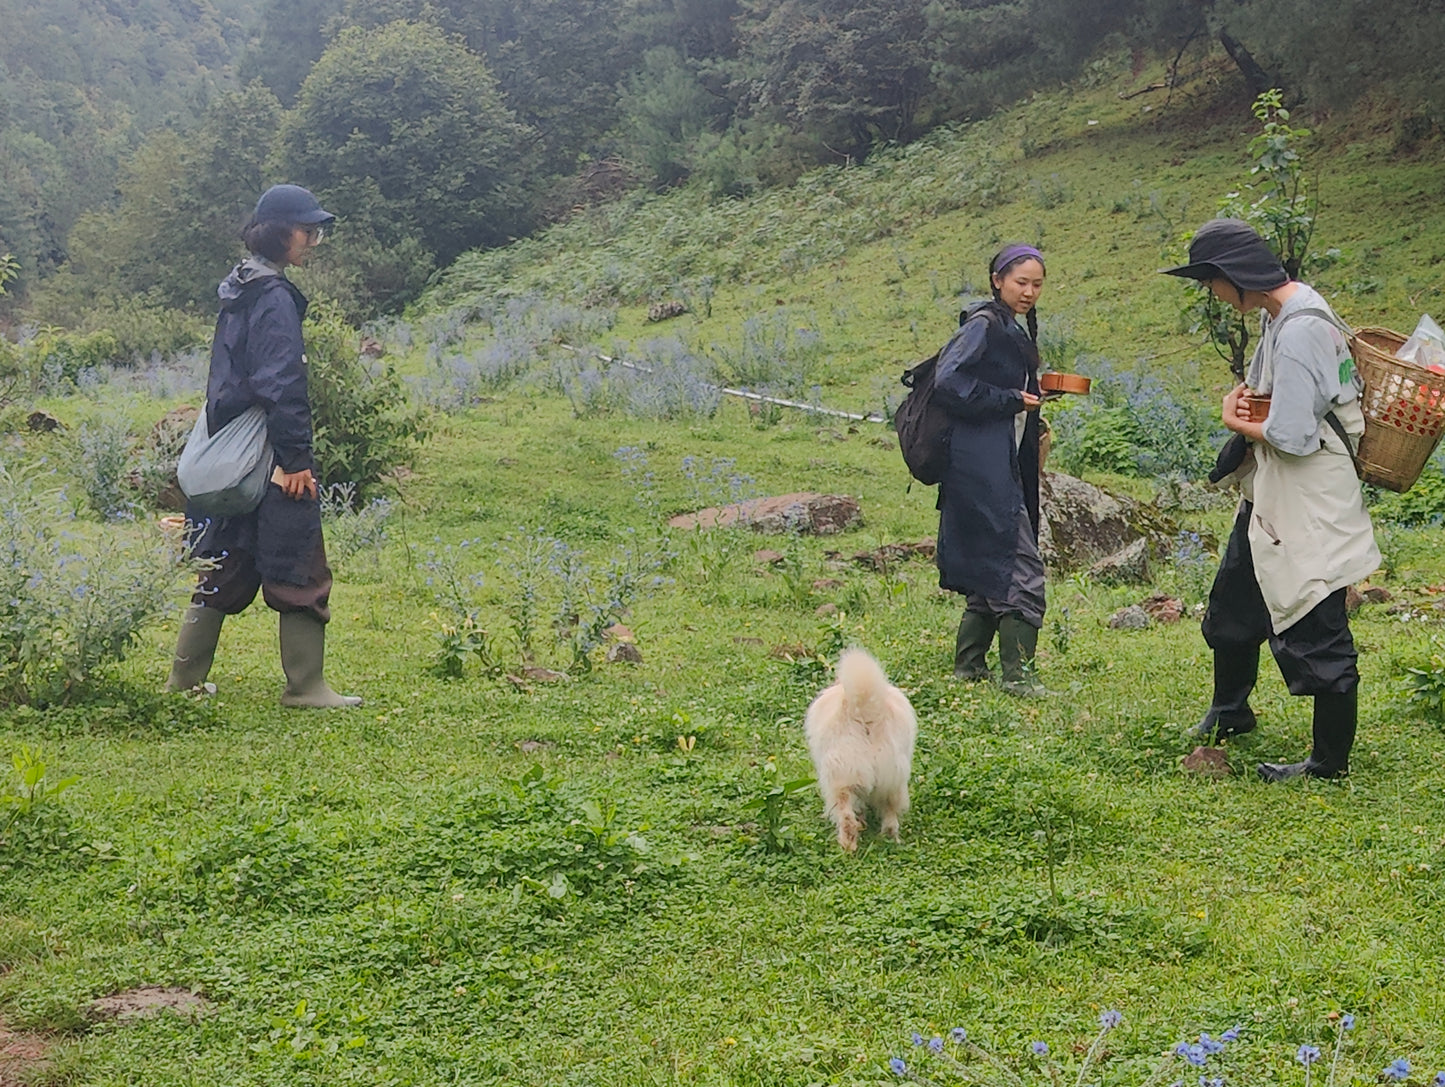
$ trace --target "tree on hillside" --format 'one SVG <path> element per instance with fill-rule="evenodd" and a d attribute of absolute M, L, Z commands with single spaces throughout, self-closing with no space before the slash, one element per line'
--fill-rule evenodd
<path fill-rule="evenodd" d="M 501 244 L 525 229 L 528 131 L 511 116 L 485 63 L 459 40 L 429 25 L 399 21 L 370 31 L 352 28 L 342 32 L 310 72 L 282 128 L 280 162 L 287 177 L 318 191 L 346 224 L 353 221 L 374 235 L 381 246 L 395 246 L 412 237 L 444 264 L 466 249 Z"/>
<path fill-rule="evenodd" d="M 596 151 L 596 143 L 616 125 L 618 86 L 640 63 L 641 51 L 625 56 L 620 51 L 619 14 L 612 0 L 530 0 L 525 4 L 510 0 L 347 0 L 344 18 L 347 24 L 374 28 L 397 19 L 428 24 L 460 37 L 471 52 L 480 55 L 496 80 L 507 108 L 535 134 L 541 172 L 554 175 L 571 172 L 581 154 Z"/>
<path fill-rule="evenodd" d="M 724 128 L 731 110 L 730 103 L 709 92 L 682 54 L 672 46 L 656 46 L 644 56 L 641 70 L 629 78 L 621 97 L 621 140 L 630 153 L 651 171 L 657 183 L 665 187 L 689 175 L 698 139 L 705 133 Z"/>
<path fill-rule="evenodd" d="M 258 37 L 242 55 L 238 68 L 239 77 L 246 82 L 259 79 L 287 106 L 294 103 L 295 97 L 311 68 L 324 52 L 333 25 L 342 11 L 345 0 L 271 0 L 262 11 Z"/>
<path fill-rule="evenodd" d="M 215 304 L 215 285 L 240 252 L 239 231 L 268 179 L 266 168 L 282 113 L 279 102 L 259 82 L 244 92 L 224 95 L 214 101 L 195 128 L 183 134 L 162 130 L 151 136 L 122 166 L 115 209 L 86 214 L 71 235 L 68 273 L 52 289 L 71 295 L 70 309 L 82 307 L 95 297 L 142 298 L 150 304 L 208 309 Z"/>
<path fill-rule="evenodd" d="M 797 130 L 808 132 L 841 154 L 860 159 L 877 140 L 905 141 L 918 135 L 916 124 L 921 101 L 932 88 L 933 55 L 925 0 L 744 0 L 744 23 L 740 33 L 747 90 L 743 104 L 758 112 L 775 115 Z"/>

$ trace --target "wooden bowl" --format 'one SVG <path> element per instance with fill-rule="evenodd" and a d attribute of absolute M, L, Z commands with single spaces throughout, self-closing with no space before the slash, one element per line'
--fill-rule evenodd
<path fill-rule="evenodd" d="M 1071 393 L 1082 395 L 1088 394 L 1091 384 L 1091 379 L 1085 376 L 1076 374 L 1056 372 L 1046 372 L 1039 376 L 1040 391 L 1047 392 Z"/>
<path fill-rule="evenodd" d="M 1248 418 L 1250 422 L 1262 423 L 1267 419 L 1270 409 L 1271 399 L 1270 395 L 1248 395 L 1243 397 L 1242 401 L 1248 409 Z"/>

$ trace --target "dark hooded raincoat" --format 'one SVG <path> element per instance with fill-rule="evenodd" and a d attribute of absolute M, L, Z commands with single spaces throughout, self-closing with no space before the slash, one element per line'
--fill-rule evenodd
<path fill-rule="evenodd" d="M 1021 392 L 1039 393 L 1037 347 L 1006 305 L 996 300 L 973 305 L 962 313 L 961 326 L 940 355 L 935 377 L 935 398 L 954 418 L 950 436 L 950 468 L 939 489 L 940 521 L 936 557 L 943 589 L 993 599 L 1006 598 L 1015 567 L 1022 511 L 1026 511 L 1036 540 L 1039 526 L 1039 413 L 1027 412 L 1021 445 L 1015 439 L 1015 418 L 1024 408 Z"/>
<path fill-rule="evenodd" d="M 252 258 L 237 266 L 217 288 L 221 306 L 213 339 L 207 386 L 207 423 L 212 433 L 256 403 L 266 410 L 268 435 L 279 466 L 288 473 L 313 468 L 311 415 L 301 325 L 308 301 L 292 283 L 265 262 Z M 251 556 L 262 580 L 300 586 L 315 582 L 324 565 L 319 504 L 315 498 L 290 499 L 273 482 L 257 510 L 249 514 L 215 519 L 188 509 L 188 519 L 203 527 L 195 546 L 200 554 L 244 553 Z"/>

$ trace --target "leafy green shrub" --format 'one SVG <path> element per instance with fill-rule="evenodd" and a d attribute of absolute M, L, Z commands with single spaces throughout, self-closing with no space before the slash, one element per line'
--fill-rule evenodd
<path fill-rule="evenodd" d="M 48 328 L 41 331 L 24 349 L 28 359 L 28 369 L 38 380 L 42 388 L 52 391 L 63 391 L 77 385 L 83 372 L 97 370 L 121 357 L 120 345 L 116 336 L 107 330 L 83 334 Z"/>
<path fill-rule="evenodd" d="M 179 858 L 180 881 L 174 895 L 189 907 L 226 913 L 276 910 L 310 914 L 329 902 L 329 876 L 336 868 L 336 855 L 319 841 L 311 826 L 282 814 L 243 818 L 239 824 L 227 825 Z"/>
<path fill-rule="evenodd" d="M 123 658 L 145 625 L 177 608 L 188 593 L 194 573 L 191 563 L 179 562 L 175 546 L 148 526 L 109 526 L 89 537 L 81 533 L 75 515 L 58 494 L 38 490 L 30 480 L 13 476 L 0 467 L 0 703 L 57 703 L 93 680 L 104 667 Z"/>
<path fill-rule="evenodd" d="M 1054 432 L 1052 462 L 1068 473 L 1088 469 L 1149 477 L 1171 474 L 1191 479 L 1202 477 L 1213 464 L 1215 449 L 1221 439 L 1222 425 L 1203 405 L 1181 401 L 1157 377 L 1137 371 L 1117 371 L 1105 360 L 1081 360 L 1077 368 L 1094 378 L 1090 396 L 1078 403 L 1063 406 L 1049 416 Z"/>
<path fill-rule="evenodd" d="M 314 453 L 322 486 L 351 482 L 356 488 L 358 498 L 366 497 L 386 471 L 409 462 L 414 445 L 424 436 L 420 413 L 407 406 L 403 383 L 389 364 L 370 363 L 361 356 L 357 334 L 336 316 L 324 315 L 307 329 L 308 387 L 312 410 Z"/>
<path fill-rule="evenodd" d="M 4 406 L 12 403 L 21 396 L 29 392 L 34 383 L 34 377 L 25 352 L 0 335 L 0 406 Z"/>
<path fill-rule="evenodd" d="M 1434 648 L 1427 659 L 1405 667 L 1403 678 L 1406 698 L 1410 705 L 1419 710 L 1425 718 L 1445 725 L 1445 647 L 1438 638 L 1432 641 Z"/>
<path fill-rule="evenodd" d="M 643 833 L 647 828 L 624 823 L 614 802 L 587 797 L 578 800 L 568 796 L 562 781 L 535 764 L 516 779 L 505 779 L 499 789 L 484 789 L 452 799 L 426 818 L 406 851 L 406 868 L 417 876 L 444 886 L 461 882 L 512 890 L 515 901 L 533 900 L 554 914 L 586 898 L 592 913 L 625 911 L 628 900 L 666 878 L 678 865 L 671 859 L 656 860 Z"/>
<path fill-rule="evenodd" d="M 1416 482 L 1407 492 L 1399 493 L 1370 488 L 1370 513 L 1375 520 L 1408 527 L 1438 525 L 1445 521 L 1445 456 L 1437 453 Z"/>
<path fill-rule="evenodd" d="M 19 782 L 0 796 L 0 869 L 30 866 L 47 856 L 67 852 L 71 833 L 70 821 L 66 812 L 56 802 L 59 796 L 77 782 L 76 776 L 52 782 L 46 764 L 38 752 L 27 745 L 22 745 L 11 758 Z"/>
<path fill-rule="evenodd" d="M 157 356 L 170 358 L 209 342 L 211 329 L 208 320 L 184 311 L 149 305 L 137 299 L 129 299 L 112 304 L 86 308 L 77 331 L 88 336 L 109 336 L 114 344 L 113 352 L 107 361 L 123 365 L 134 365 Z"/>
<path fill-rule="evenodd" d="M 78 454 L 76 465 L 87 501 L 91 509 L 104 519 L 111 519 L 124 514 L 130 504 L 129 470 L 133 437 L 125 421 L 114 416 L 103 416 L 96 420 L 82 424 L 75 435 Z"/>

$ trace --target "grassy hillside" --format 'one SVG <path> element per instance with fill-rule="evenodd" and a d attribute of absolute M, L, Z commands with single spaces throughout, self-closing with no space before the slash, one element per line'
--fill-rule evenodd
<path fill-rule="evenodd" d="M 379 537 L 344 517 L 329 528 L 338 574 L 327 669 L 335 686 L 367 696 L 357 712 L 281 711 L 274 616 L 260 605 L 226 623 L 209 699 L 158 696 L 176 625 L 150 631 L 101 693 L 58 707 L 0 713 L 0 749 L 38 751 L 63 794 L 29 801 L 17 776 L 0 793 L 0 1027 L 31 1032 L 49 1049 L 35 1083 L 192 1084 L 864 1085 L 900 1081 L 886 1063 L 896 1055 L 934 1082 L 1299 1083 L 1298 1045 L 1342 1046 L 1334 1083 L 1374 1083 L 1389 1060 L 1408 1057 L 1421 1084 L 1445 1063 L 1445 1001 L 1439 981 L 1445 775 L 1438 724 L 1400 694 L 1405 665 L 1440 666 L 1437 529 L 1381 525 L 1391 603 L 1366 605 L 1354 622 L 1364 678 L 1360 739 L 1347 782 L 1266 787 L 1252 776 L 1255 761 L 1304 754 L 1309 714 L 1265 660 L 1255 704 L 1262 727 L 1226 748 L 1232 775 L 1216 781 L 1182 773 L 1187 730 L 1208 704 L 1209 656 L 1193 620 L 1127 633 L 1105 626 L 1113 610 L 1158 590 L 1198 603 L 1214 559 L 1187 554 L 1132 590 L 1055 575 L 1039 663 L 1052 697 L 1026 702 L 948 676 L 960 601 L 940 593 L 926 559 L 855 557 L 933 533 L 933 492 L 911 489 L 885 427 L 726 401 L 705 412 L 704 363 L 837 408 L 876 409 L 893 390 L 899 363 L 936 349 L 1000 240 L 1035 238 L 1050 256 L 1044 327 L 1054 360 L 1164 376 L 1157 402 L 1209 414 L 1227 380 L 1223 364 L 1179 328 L 1180 285 L 1154 272 L 1240 176 L 1251 119 L 1231 84 L 1209 76 L 1174 95 L 1119 98 L 1158 74 L 1121 70 L 1086 87 L 751 203 L 711 206 L 679 193 L 601 210 L 510 251 L 464 260 L 409 323 L 377 330 L 434 414 L 422 456 L 395 484 Z M 1344 250 L 1322 283 L 1349 319 L 1406 327 L 1437 298 L 1438 148 L 1402 154 L 1364 112 L 1323 125 L 1317 151 L 1325 203 L 1318 242 Z M 866 644 L 915 703 L 922 728 L 901 846 L 869 837 L 856 857 L 839 853 L 812 789 L 799 722 L 841 645 Z M 665 515 L 746 496 L 797 490 L 846 493 L 861 502 L 864 526 L 830 539 L 665 529 Z M 195 989 L 213 1004 L 201 1019 L 94 1020 L 92 999 L 145 985 Z M 70 433 L 7 438 L 6 468 L 75 484 L 86 470 Z M 71 427 L 113 411 L 144 419 L 171 405 L 114 385 L 46 405 Z M 965 1048 L 959 1074 L 909 1042 L 959 1027 L 1012 1072 Z M 635 635 L 641 663 L 609 662 L 582 629 L 619 616 Z M 1238 1025 L 1239 1039 L 1198 1069 L 1169 1049 Z M 1228 498 L 1173 510 L 1186 530 L 1224 531 Z M 592 353 L 647 361 L 675 380 L 631 384 Z M 1079 1071 L 1107 1008 L 1124 1015 L 1089 1071 Z M 120 542 L 153 526 L 90 522 L 74 531 Z M 686 297 L 692 314 L 649 325 L 648 301 Z M 1116 482 L 1148 497 L 1156 481 L 1136 475 Z"/>

